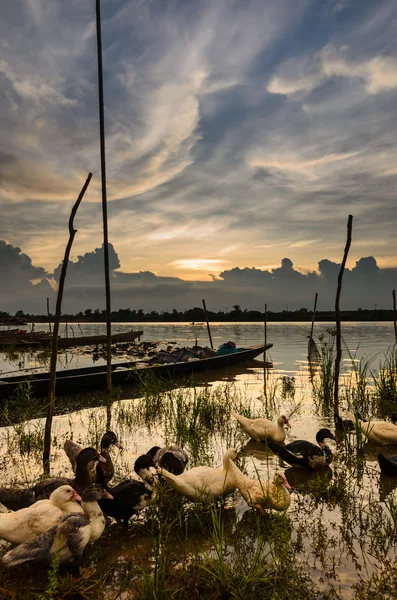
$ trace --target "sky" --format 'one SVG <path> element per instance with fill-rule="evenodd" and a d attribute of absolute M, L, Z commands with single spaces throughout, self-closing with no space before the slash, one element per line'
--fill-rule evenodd
<path fill-rule="evenodd" d="M 348 263 L 352 278 L 349 308 L 374 303 L 388 305 L 392 287 L 396 287 L 397 247 L 395 232 L 397 118 L 397 5 L 395 1 L 317 0 L 133 0 L 102 0 L 102 18 L 109 218 L 109 238 L 114 247 L 116 266 L 112 280 L 115 302 L 134 307 L 161 308 L 163 286 L 169 286 L 167 302 L 176 306 L 192 303 L 203 290 L 221 307 L 232 293 L 242 305 L 257 309 L 267 294 L 275 306 L 308 304 L 316 279 L 329 305 L 333 292 L 320 265 L 341 263 L 348 214 L 353 214 L 353 242 Z M 15 0 L 6 4 L 0 25 L 0 269 L 15 287 L 0 294 L 1 306 L 42 302 L 63 256 L 70 210 L 90 170 L 94 176 L 76 218 L 76 236 L 71 257 L 78 270 L 82 257 L 101 255 L 102 228 L 94 0 Z M 80 280 L 65 307 L 80 307 L 84 301 L 103 306 L 99 270 L 88 294 Z M 287 303 L 280 281 L 267 290 L 263 276 L 291 278 L 286 289 L 296 295 Z M 353 288 L 369 268 L 368 294 Z M 245 294 L 248 273 L 251 281 L 259 274 L 254 296 Z M 155 298 L 146 277 L 158 285 Z"/>

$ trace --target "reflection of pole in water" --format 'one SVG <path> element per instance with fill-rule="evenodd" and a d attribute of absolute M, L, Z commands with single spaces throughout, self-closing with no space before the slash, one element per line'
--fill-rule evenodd
<path fill-rule="evenodd" d="M 264 323 L 264 394 L 265 398 L 267 397 L 267 393 L 266 384 L 267 383 L 266 379 L 267 375 L 266 370 L 266 355 L 267 335 L 267 304 L 265 304 Z"/>
<path fill-rule="evenodd" d="M 318 296 L 317 291 L 315 295 L 314 306 L 312 316 L 311 330 L 310 332 L 308 344 L 308 358 L 310 377 L 312 383 L 318 364 L 320 356 L 315 342 L 313 338 L 314 328 Z"/>

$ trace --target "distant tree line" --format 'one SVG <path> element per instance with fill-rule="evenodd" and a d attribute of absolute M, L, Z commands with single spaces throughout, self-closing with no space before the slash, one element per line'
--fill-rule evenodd
<path fill-rule="evenodd" d="M 111 313 L 112 322 L 182 322 L 197 323 L 205 321 L 204 310 L 198 306 L 184 311 L 151 311 L 144 312 L 144 309 L 120 309 Z M 208 311 L 209 320 L 213 322 L 252 322 L 264 320 L 264 312 L 253 310 L 243 309 L 238 305 L 234 305 L 231 311 Z M 359 308 L 356 310 L 342 311 L 342 320 L 347 321 L 393 321 L 393 311 L 381 309 L 363 309 Z M 293 312 L 287 309 L 279 312 L 268 311 L 266 319 L 270 322 L 280 322 L 311 321 L 313 312 L 307 308 L 302 308 Z M 96 309 L 87 309 L 74 314 L 62 314 L 62 322 L 102 322 L 106 321 L 104 310 Z M 6 324 L 24 319 L 29 322 L 48 322 L 48 315 L 27 314 L 20 310 L 14 315 L 0 311 L 0 323 Z M 335 311 L 319 311 L 316 315 L 316 321 L 327 321 L 331 322 L 335 320 Z"/>

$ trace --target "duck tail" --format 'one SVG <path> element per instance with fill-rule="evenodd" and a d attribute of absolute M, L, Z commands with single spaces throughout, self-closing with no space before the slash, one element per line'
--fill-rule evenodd
<path fill-rule="evenodd" d="M 0 487 L 0 503 L 10 510 L 14 511 L 31 506 L 36 500 L 34 493 L 30 490 L 8 488 Z"/>

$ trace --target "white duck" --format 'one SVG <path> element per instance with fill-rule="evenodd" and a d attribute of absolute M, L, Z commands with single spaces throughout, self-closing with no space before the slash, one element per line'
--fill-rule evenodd
<path fill-rule="evenodd" d="M 364 421 L 358 418 L 357 417 L 357 422 L 364 436 L 375 443 L 381 445 L 397 445 L 397 427 L 393 423 L 385 421 Z M 355 421 L 355 416 L 349 412 L 347 417 Z"/>
<path fill-rule="evenodd" d="M 93 484 L 84 490 L 82 502 L 85 514 L 73 512 L 65 515 L 52 527 L 37 537 L 6 553 L 2 560 L 3 564 L 7 566 L 14 566 L 26 563 L 50 566 L 55 556 L 61 565 L 73 560 L 77 566 L 80 561 L 85 548 L 89 542 L 95 542 L 102 534 L 105 527 L 105 518 L 97 502 L 101 497 L 113 498 L 99 484 Z"/>
<path fill-rule="evenodd" d="M 286 433 L 285 432 L 284 426 L 291 428 L 291 426 L 287 418 L 283 415 L 278 418 L 277 423 L 275 423 L 268 419 L 264 418 L 249 419 L 239 414 L 231 409 L 231 413 L 235 419 L 239 422 L 248 435 L 253 439 L 257 441 L 268 439 L 277 443 L 282 444 L 285 440 Z"/>
<path fill-rule="evenodd" d="M 36 537 L 54 525 L 60 517 L 70 512 L 82 513 L 84 512 L 80 505 L 76 502 L 81 500 L 81 498 L 70 485 L 63 485 L 58 488 L 51 494 L 50 498 L 38 501 L 28 508 L 24 508 L 12 513 L 4 513 L 0 514 L 0 537 L 9 542 L 16 544 L 20 544 Z"/>
<path fill-rule="evenodd" d="M 289 491 L 291 488 L 285 476 L 281 473 L 275 473 L 272 482 L 263 480 L 251 479 L 242 473 L 235 463 L 230 460 L 229 467 L 233 473 L 237 487 L 247 504 L 257 509 L 263 517 L 265 514 L 263 508 L 267 508 L 282 511 L 286 510 L 289 507 L 291 500 Z"/>
<path fill-rule="evenodd" d="M 236 485 L 232 471 L 229 464 L 237 457 L 236 449 L 232 448 L 226 451 L 223 458 L 223 468 L 219 469 L 203 466 L 195 467 L 179 475 L 175 475 L 162 468 L 157 469 L 171 487 L 180 494 L 187 497 L 191 502 L 199 502 L 210 503 L 211 500 L 216 497 L 229 494 L 236 489 Z"/>

